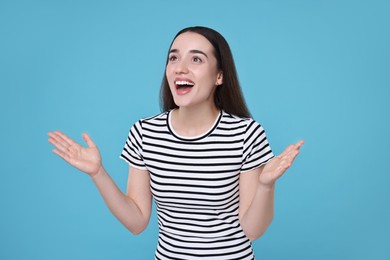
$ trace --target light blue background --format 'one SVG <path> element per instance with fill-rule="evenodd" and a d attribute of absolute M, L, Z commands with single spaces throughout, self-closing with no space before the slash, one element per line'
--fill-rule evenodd
<path fill-rule="evenodd" d="M 253 243 L 257 259 L 390 259 L 390 173 L 389 169 L 390 55 L 390 1 L 314 1 L 308 0 L 286 1 L 177 1 L 13 1 L 1 0 L 0 5 L 0 110 L 1 116 L 0 155 L 0 259 L 152 259 L 158 235 L 155 214 L 147 230 L 139 236 L 133 236 L 111 215 L 90 179 L 72 168 L 51 153 L 52 146 L 47 142 L 47 132 L 59 129 L 81 142 L 81 132 L 88 131 L 99 146 L 107 169 L 121 188 L 125 190 L 128 165 L 118 158 L 130 127 L 139 118 L 159 113 L 158 95 L 167 49 L 175 33 L 184 27 L 195 25 L 205 25 L 220 31 L 230 43 L 246 98 L 253 115 L 265 128 L 274 151 L 279 154 L 287 144 L 303 138 L 306 142 L 296 163 L 279 182 L 276 193 L 276 212 L 274 222 L 263 237 Z"/>

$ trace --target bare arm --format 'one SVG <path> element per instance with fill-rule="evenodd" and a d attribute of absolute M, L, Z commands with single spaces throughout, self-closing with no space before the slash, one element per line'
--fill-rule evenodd
<path fill-rule="evenodd" d="M 55 146 L 54 152 L 70 164 L 80 170 L 86 173 L 91 177 L 102 196 L 109 209 L 124 226 L 134 234 L 139 234 L 147 227 L 150 218 L 152 198 L 149 186 L 149 173 L 129 166 L 129 175 L 126 195 L 121 191 L 103 167 L 99 150 L 87 134 L 83 134 L 83 138 L 89 147 L 83 147 L 75 142 L 64 134 L 58 131 L 49 133 L 49 142 Z"/>
<path fill-rule="evenodd" d="M 240 175 L 240 209 L 239 213 L 240 217 L 240 223 L 245 233 L 249 239 L 254 240 L 260 237 L 266 230 L 272 221 L 274 213 L 274 190 L 276 180 L 284 174 L 284 173 L 292 164 L 299 152 L 300 147 L 303 145 L 303 140 L 293 145 L 290 145 L 285 151 L 278 156 L 274 158 L 264 166 Z"/>
<path fill-rule="evenodd" d="M 149 173 L 129 166 L 129 174 L 126 195 L 121 191 L 108 174 L 102 167 L 97 174 L 92 177 L 95 184 L 109 209 L 115 216 L 128 230 L 134 234 L 140 234 L 148 225 L 151 213 L 151 205 L 152 199 L 149 187 Z"/>

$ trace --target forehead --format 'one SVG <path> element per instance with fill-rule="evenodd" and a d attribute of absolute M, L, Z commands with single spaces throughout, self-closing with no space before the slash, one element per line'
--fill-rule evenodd
<path fill-rule="evenodd" d="M 208 41 L 208 39 L 201 35 L 197 33 L 191 32 L 185 32 L 176 37 L 176 38 L 172 44 L 171 49 L 176 49 L 184 52 L 190 50 L 200 50 L 204 52 L 211 53 L 212 53 L 214 48 L 213 48 L 212 44 Z"/>

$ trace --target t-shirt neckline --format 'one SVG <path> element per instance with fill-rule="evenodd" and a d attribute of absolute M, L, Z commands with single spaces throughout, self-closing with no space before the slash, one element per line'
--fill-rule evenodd
<path fill-rule="evenodd" d="M 167 125 L 170 132 L 170 133 L 178 139 L 186 141 L 195 141 L 200 140 L 208 136 L 216 129 L 220 122 L 224 111 L 220 110 L 219 114 L 216 119 L 212 126 L 206 131 L 200 135 L 187 137 L 188 136 L 181 136 L 180 134 L 176 133 L 172 125 L 172 121 L 171 123 L 172 117 L 172 112 L 176 109 L 171 109 L 173 110 L 168 111 L 167 118 Z"/>

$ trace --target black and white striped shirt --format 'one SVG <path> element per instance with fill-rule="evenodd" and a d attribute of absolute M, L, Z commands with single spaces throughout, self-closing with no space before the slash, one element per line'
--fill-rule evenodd
<path fill-rule="evenodd" d="M 263 128 L 254 119 L 242 118 L 222 112 L 211 129 L 201 136 L 189 138 L 180 136 L 174 132 L 170 122 L 170 112 L 165 112 L 153 117 L 141 120 L 134 124 L 130 131 L 122 152 L 121 157 L 133 166 L 139 169 L 149 171 L 151 180 L 150 186 L 156 205 L 159 228 L 159 236 L 155 259 L 254 259 L 251 242 L 245 235 L 240 225 L 238 216 L 239 208 L 239 176 L 265 163 L 272 158 L 273 154 L 269 145 Z"/>

